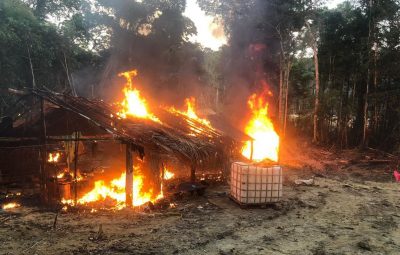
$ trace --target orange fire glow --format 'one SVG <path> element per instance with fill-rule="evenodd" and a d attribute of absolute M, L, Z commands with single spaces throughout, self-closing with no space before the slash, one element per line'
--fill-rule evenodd
<path fill-rule="evenodd" d="M 74 178 L 74 172 L 69 172 L 68 168 L 67 170 L 66 168 L 64 171 L 58 174 L 57 175 L 57 179 L 62 179 L 68 176 L 70 176 L 73 180 Z M 83 179 L 83 178 L 79 170 L 77 172 L 77 181 L 82 181 Z"/>
<path fill-rule="evenodd" d="M 133 87 L 133 83 L 132 79 L 137 75 L 137 70 L 133 70 L 131 71 L 123 72 L 118 75 L 120 77 L 124 77 L 126 80 L 125 88 L 123 90 L 125 98 L 120 104 L 122 108 L 118 114 L 122 118 L 126 118 L 129 116 L 146 119 L 150 119 L 156 122 L 161 122 L 158 118 L 149 112 L 146 100 L 140 95 L 140 91 L 136 88 Z"/>
<path fill-rule="evenodd" d="M 205 119 L 199 118 L 197 114 L 196 113 L 196 102 L 194 97 L 190 97 L 185 99 L 185 102 L 187 109 L 186 113 L 183 113 L 187 116 L 192 119 L 194 119 L 205 125 L 209 127 L 211 127 L 211 122 Z"/>
<path fill-rule="evenodd" d="M 258 162 L 268 159 L 276 162 L 278 161 L 279 143 L 279 136 L 275 130 L 273 124 L 271 120 L 268 116 L 268 104 L 263 96 L 257 96 L 257 94 L 254 94 L 249 98 L 248 103 L 249 107 L 252 113 L 252 117 L 245 127 L 245 133 L 250 136 L 254 139 L 253 144 L 253 153 L 252 160 Z M 251 143 L 249 140 L 242 149 L 242 155 L 249 159 L 251 158 Z"/>
<path fill-rule="evenodd" d="M 189 123 L 191 127 L 190 128 L 194 133 L 188 135 L 197 136 L 195 135 L 201 133 L 205 130 L 203 128 L 197 125 L 192 121 L 190 120 L 194 120 L 204 125 L 213 130 L 214 129 L 211 124 L 209 120 L 201 118 L 197 115 L 196 110 L 196 102 L 194 97 L 190 97 L 185 99 L 186 111 L 182 111 L 178 110 L 171 106 L 168 110 L 173 113 L 180 114 L 185 116 L 189 119 L 186 120 L 191 123 Z"/>
<path fill-rule="evenodd" d="M 96 181 L 93 189 L 85 194 L 80 198 L 77 201 L 78 204 L 87 204 L 108 199 L 114 200 L 116 205 L 115 208 L 117 209 L 121 209 L 125 207 L 126 198 L 125 189 L 126 174 L 122 173 L 120 177 L 114 179 L 109 182 L 102 180 Z M 143 190 L 144 182 L 144 176 L 139 174 L 140 175 L 134 175 L 133 183 L 132 206 L 139 206 L 144 204 L 148 202 L 155 202 L 163 197 L 162 190 L 159 194 L 155 194 L 152 189 L 145 191 Z M 73 200 L 69 200 L 63 199 L 62 203 L 71 205 L 75 204 Z M 135 168 L 135 172 L 139 169 Z"/>
<path fill-rule="evenodd" d="M 2 206 L 3 210 L 12 209 L 20 206 L 20 204 L 13 202 L 5 204 Z"/>
<path fill-rule="evenodd" d="M 173 178 L 175 174 L 171 172 L 165 167 L 164 168 L 164 180 L 169 180 Z"/>
<path fill-rule="evenodd" d="M 56 152 L 58 153 L 49 153 L 48 156 L 48 162 L 54 163 L 58 162 L 60 157 L 60 153 Z"/>

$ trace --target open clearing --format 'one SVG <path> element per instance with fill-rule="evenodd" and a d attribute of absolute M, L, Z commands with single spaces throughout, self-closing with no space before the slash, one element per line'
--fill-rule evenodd
<path fill-rule="evenodd" d="M 21 207 L 14 210 L 1 213 L 0 234 L 1 254 L 400 254 L 400 211 L 399 184 L 391 181 L 390 168 L 386 166 L 362 163 L 357 165 L 354 159 L 360 155 L 350 151 L 339 154 L 318 152 L 308 153 L 319 159 L 315 165 L 308 157 L 307 163 L 299 167 L 286 167 L 284 177 L 284 200 L 273 207 L 241 209 L 228 198 L 228 185 L 215 185 L 210 187 L 204 196 L 186 196 L 176 202 L 176 208 L 146 212 L 134 212 L 129 210 L 70 213 L 62 213 L 58 215 L 56 230 L 53 227 L 55 213 L 30 207 Z M 315 177 L 314 186 L 294 185 L 294 179 Z M 381 182 L 374 182 L 369 179 L 379 179 Z"/>

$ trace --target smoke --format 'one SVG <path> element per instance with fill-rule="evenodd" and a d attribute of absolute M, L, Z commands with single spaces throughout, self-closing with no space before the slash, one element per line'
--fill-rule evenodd
<path fill-rule="evenodd" d="M 274 95 L 278 95 L 279 73 L 279 59 L 278 55 L 279 49 L 279 42 L 273 22 L 276 9 L 271 1 L 259 0 L 254 0 L 234 7 L 233 14 L 227 25 L 230 35 L 229 46 L 224 53 L 223 59 L 226 64 L 224 70 L 225 83 L 226 91 L 224 97 L 225 104 L 224 111 L 230 113 L 231 121 L 238 126 L 243 126 L 244 116 L 248 115 L 247 100 L 252 93 L 260 93 L 266 90 L 270 90 Z M 272 106 L 276 104 L 277 96 L 273 96 L 268 103 Z M 274 114 L 274 107 L 269 107 L 273 116 Z"/>
<path fill-rule="evenodd" d="M 127 1 L 111 4 L 115 14 L 113 21 L 113 31 L 111 41 L 110 56 L 104 68 L 101 80 L 99 92 L 102 98 L 114 102 L 121 97 L 125 79 L 116 77 L 118 73 L 134 69 L 138 69 L 138 75 L 134 80 L 135 87 L 142 91 L 143 96 L 149 101 L 154 100 L 156 104 L 176 105 L 183 102 L 184 98 L 191 96 L 200 97 L 206 84 L 204 77 L 203 61 L 204 61 L 202 49 L 197 45 L 187 41 L 188 37 L 196 32 L 193 22 L 183 15 L 185 8 L 185 0 L 166 2 L 151 1 L 135 2 Z M 142 32 L 144 27 L 146 31 Z"/>
<path fill-rule="evenodd" d="M 84 70 L 74 74 L 74 80 L 80 95 L 99 97 L 111 102 L 119 101 L 123 96 L 122 90 L 125 83 L 124 79 L 116 75 L 120 72 L 137 69 L 139 74 L 134 80 L 134 86 L 139 89 L 150 104 L 183 106 L 184 98 L 192 96 L 196 97 L 199 104 L 208 108 L 215 108 L 216 97 L 222 105 L 221 109 L 237 126 L 243 126 L 243 117 L 248 113 L 247 100 L 251 94 L 259 92 L 268 88 L 276 96 L 278 91 L 277 86 L 279 79 L 277 57 L 279 49 L 279 42 L 273 23 L 276 7 L 272 6 L 271 1 L 255 0 L 234 5 L 226 12 L 230 15 L 216 15 L 207 26 L 208 33 L 219 42 L 227 41 L 226 35 L 229 34 L 228 44 L 221 48 L 221 53 L 218 74 L 222 76 L 218 84 L 210 84 L 205 64 L 205 52 L 200 45 L 191 43 L 188 39 L 196 33 L 195 24 L 182 14 L 187 10 L 184 0 L 180 0 L 161 4 L 151 1 L 136 2 L 132 1 L 114 3 L 110 4 L 114 14 L 108 61 L 102 69 L 102 75 L 92 76 L 98 70 Z M 271 101 L 277 100 L 274 96 Z M 270 102 L 271 106 L 276 103 Z"/>
<path fill-rule="evenodd" d="M 72 85 L 74 88 L 78 96 L 82 96 L 88 98 L 96 98 L 98 94 L 97 88 L 100 81 L 100 73 L 101 71 L 97 69 L 93 66 L 88 66 L 75 72 L 71 74 L 71 79 Z"/>

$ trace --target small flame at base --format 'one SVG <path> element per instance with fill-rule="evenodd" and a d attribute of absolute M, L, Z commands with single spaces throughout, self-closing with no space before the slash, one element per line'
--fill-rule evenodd
<path fill-rule="evenodd" d="M 2 206 L 3 211 L 4 210 L 6 210 L 15 208 L 20 207 L 20 204 L 13 202 L 5 204 Z"/>
<path fill-rule="evenodd" d="M 52 163 L 56 163 L 58 162 L 60 157 L 60 153 L 58 152 L 56 153 L 49 153 L 48 156 L 48 162 Z"/>
<path fill-rule="evenodd" d="M 109 199 L 114 200 L 116 205 L 115 208 L 117 209 L 121 209 L 125 207 L 126 197 L 125 188 L 126 174 L 122 173 L 120 177 L 112 180 L 108 184 L 103 180 L 96 181 L 93 189 L 85 194 L 80 198 L 77 201 L 78 204 L 89 204 L 94 202 L 103 201 Z M 143 191 L 144 179 L 143 175 L 135 175 L 133 180 L 132 205 L 135 206 L 139 206 L 144 204 L 148 202 L 154 202 L 162 198 L 163 198 L 162 187 L 161 188 L 161 192 L 158 194 L 154 194 L 153 189 L 150 189 L 146 191 Z M 74 200 L 61 199 L 63 204 L 74 205 Z"/>

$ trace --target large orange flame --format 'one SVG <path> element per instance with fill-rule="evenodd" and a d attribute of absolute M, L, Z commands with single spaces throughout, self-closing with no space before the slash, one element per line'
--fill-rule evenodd
<path fill-rule="evenodd" d="M 253 144 L 253 152 L 252 150 L 250 141 L 246 142 L 246 143 L 242 149 L 242 155 L 251 160 L 251 152 L 252 154 L 252 160 L 258 162 L 268 159 L 276 162 L 278 161 L 279 143 L 279 136 L 275 130 L 273 124 L 271 120 L 268 116 L 268 104 L 263 96 L 257 96 L 257 94 L 254 94 L 249 98 L 248 103 L 249 107 L 252 112 L 252 116 L 250 120 L 247 124 L 245 128 L 245 133 L 250 136 L 254 139 Z"/>
<path fill-rule="evenodd" d="M 125 202 L 126 198 L 125 193 L 125 180 L 126 176 L 123 172 L 120 177 L 112 180 L 107 185 L 105 181 L 101 180 L 95 182 L 95 187 L 91 191 L 87 193 L 81 198 L 78 201 L 79 204 L 85 204 L 97 201 L 100 201 L 109 198 L 115 200 L 117 204 L 117 208 L 121 208 L 125 206 Z M 154 195 L 152 189 L 146 192 L 142 191 L 143 185 L 143 179 L 144 179 L 142 175 L 135 175 L 133 182 L 133 199 L 132 203 L 134 206 L 138 206 L 150 201 L 154 202 L 155 200 L 159 199 L 158 195 Z"/>
<path fill-rule="evenodd" d="M 87 204 L 108 199 L 114 200 L 116 205 L 115 208 L 117 209 L 121 209 L 125 207 L 126 198 L 125 189 L 126 181 L 125 183 L 126 174 L 122 173 L 119 177 L 107 182 L 103 180 L 95 181 L 93 189 L 85 194 L 80 198 L 77 201 L 78 204 Z M 132 206 L 139 206 L 144 204 L 148 202 L 155 202 L 163 197 L 162 190 L 159 194 L 155 194 L 152 189 L 145 191 L 143 190 L 144 182 L 144 175 L 134 175 L 133 186 L 132 191 Z M 67 204 L 74 205 L 74 201 L 70 200 L 62 199 L 62 203 Z"/>
<path fill-rule="evenodd" d="M 189 118 L 194 119 L 203 124 L 211 128 L 212 127 L 210 121 L 207 120 L 199 117 L 198 116 L 196 113 L 196 101 L 194 97 L 190 97 L 185 99 L 185 104 L 187 108 L 186 112 L 184 114 L 189 117 Z"/>
<path fill-rule="evenodd" d="M 126 195 L 125 191 L 126 185 L 126 174 L 122 173 L 118 178 L 113 179 L 110 181 L 99 180 L 94 183 L 93 189 L 86 193 L 84 195 L 77 199 L 77 204 L 88 204 L 109 199 L 115 202 L 115 209 L 123 209 L 126 205 Z M 132 206 L 139 206 L 149 202 L 154 202 L 164 197 L 162 183 L 161 181 L 160 193 L 156 193 L 152 188 L 144 188 L 145 180 L 145 176 L 141 174 L 141 165 L 139 165 L 134 167 L 134 173 L 132 188 Z M 174 174 L 164 166 L 164 180 L 168 180 L 174 177 Z M 62 199 L 62 204 L 75 205 L 74 199 Z"/>
<path fill-rule="evenodd" d="M 146 100 L 140 95 L 140 91 L 136 88 L 133 87 L 133 83 L 132 79 L 137 75 L 137 70 L 133 70 L 131 71 L 123 72 L 118 75 L 119 77 L 123 77 L 127 80 L 125 86 L 123 90 L 125 98 L 121 103 L 122 108 L 118 114 L 121 118 L 127 118 L 127 116 L 133 116 L 139 118 L 150 119 L 156 122 L 160 122 L 160 120 L 150 112 L 149 112 Z"/>
<path fill-rule="evenodd" d="M 190 125 L 190 129 L 194 132 L 189 134 L 189 135 L 196 136 L 196 134 L 201 134 L 204 130 L 204 128 L 203 128 L 192 121 L 190 120 L 195 120 L 196 122 L 206 126 L 211 129 L 214 130 L 209 120 L 202 118 L 199 117 L 196 112 L 196 101 L 194 97 L 189 97 L 191 98 L 186 98 L 185 101 L 186 111 L 182 111 L 178 110 L 173 107 L 171 107 L 168 109 L 170 112 L 186 116 L 188 118 L 187 120 Z"/>

